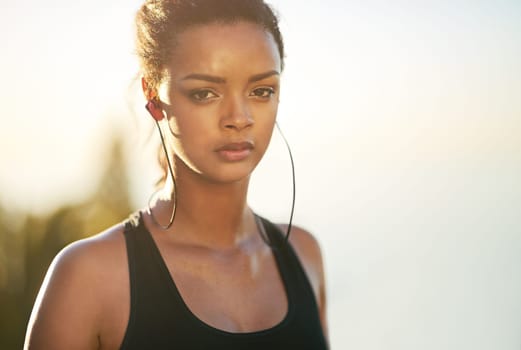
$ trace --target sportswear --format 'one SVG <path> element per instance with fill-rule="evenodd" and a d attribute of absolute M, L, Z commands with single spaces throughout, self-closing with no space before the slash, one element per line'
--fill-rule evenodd
<path fill-rule="evenodd" d="M 280 349 L 319 350 L 327 348 L 320 321 L 319 311 L 311 285 L 296 254 L 290 244 L 286 244 L 282 233 L 277 226 L 265 219 L 259 218 L 269 240 L 273 246 L 272 250 L 287 295 L 288 307 L 287 314 L 281 322 L 270 328 L 253 332 L 239 333 L 229 332 L 212 327 L 195 316 L 184 302 L 152 236 L 145 227 L 141 213 L 135 213 L 126 221 L 124 232 L 128 259 L 130 283 L 130 314 L 126 332 L 120 349 L 128 350 L 139 349 L 224 349 L 228 350 L 241 349 L 255 350 Z"/>

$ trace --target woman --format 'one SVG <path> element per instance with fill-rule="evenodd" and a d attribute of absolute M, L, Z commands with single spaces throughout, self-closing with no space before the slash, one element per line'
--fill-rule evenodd
<path fill-rule="evenodd" d="M 58 254 L 50 268 L 37 299 L 29 324 L 25 347 L 29 349 L 320 349 L 326 348 L 325 286 L 320 250 L 314 238 L 302 229 L 293 226 L 288 243 L 284 238 L 285 226 L 276 226 L 254 214 L 246 202 L 249 178 L 268 146 L 276 120 L 284 51 L 277 21 L 271 9 L 261 0 L 149 0 L 137 13 L 137 51 L 141 61 L 143 91 L 147 101 L 146 110 L 159 123 L 163 124 L 172 163 L 171 196 L 134 215 L 130 219 L 95 236 L 73 243 Z"/>

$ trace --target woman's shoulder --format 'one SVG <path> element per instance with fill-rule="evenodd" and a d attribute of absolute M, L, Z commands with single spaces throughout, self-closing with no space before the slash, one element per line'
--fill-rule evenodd
<path fill-rule="evenodd" d="M 97 234 L 74 242 L 68 245 L 59 252 L 52 263 L 45 278 L 61 287 L 61 281 L 67 281 L 68 289 L 74 289 L 86 299 L 90 298 L 99 305 L 104 306 L 112 302 L 115 295 L 121 294 L 120 287 L 128 285 L 128 268 L 126 248 L 124 233 L 125 223 L 121 222 Z"/>
<path fill-rule="evenodd" d="M 292 225 L 289 240 L 290 243 L 296 252 L 302 264 L 308 265 L 313 268 L 315 273 L 319 273 L 322 268 L 322 255 L 320 245 L 315 236 L 308 230 L 296 225 Z M 287 224 L 277 224 L 284 234 L 286 234 L 288 226 Z"/>
<path fill-rule="evenodd" d="M 320 245 L 318 241 L 311 232 L 305 229 L 297 226 L 292 226 L 289 239 L 290 244 L 294 249 L 308 278 L 316 298 L 324 333 L 326 337 L 328 332 L 326 310 L 326 286 L 324 268 Z M 284 233 L 287 231 L 288 225 L 280 224 L 279 226 Z"/>
<path fill-rule="evenodd" d="M 77 272 L 90 273 L 88 272 L 97 273 L 99 269 L 106 270 L 107 266 L 113 260 L 117 259 L 119 254 L 125 253 L 124 232 L 125 227 L 123 223 L 119 223 L 101 232 L 89 237 L 75 241 L 63 248 L 56 256 L 51 266 L 53 270 L 57 268 L 79 269 L 82 270 Z"/>
<path fill-rule="evenodd" d="M 80 344 L 91 344 L 93 348 L 97 347 L 98 338 L 107 317 L 107 312 L 112 312 L 114 307 L 119 307 L 115 301 L 128 299 L 128 292 L 125 288 L 128 284 L 128 277 L 126 253 L 124 235 L 124 225 L 120 223 L 102 232 L 90 237 L 73 242 L 61 250 L 55 257 L 48 270 L 34 306 L 28 328 L 26 347 L 44 348 L 57 346 L 56 339 L 61 344 L 59 348 L 74 348 Z M 76 330 L 82 328 L 82 333 Z"/>
<path fill-rule="evenodd" d="M 314 292 L 318 296 L 324 280 L 324 272 L 322 255 L 319 242 L 311 232 L 301 227 L 293 225 L 290 232 L 289 241 L 296 253 L 312 285 Z M 279 224 L 280 229 L 286 234 L 288 225 L 284 224 Z"/>
<path fill-rule="evenodd" d="M 290 241 L 294 245 L 298 245 L 300 249 L 304 249 L 307 254 L 313 255 L 314 259 L 320 258 L 320 254 L 321 250 L 319 242 L 315 235 L 308 230 L 302 227 L 298 226 L 292 226 L 290 234 Z M 287 225 L 284 225 L 286 229 L 287 229 Z"/>

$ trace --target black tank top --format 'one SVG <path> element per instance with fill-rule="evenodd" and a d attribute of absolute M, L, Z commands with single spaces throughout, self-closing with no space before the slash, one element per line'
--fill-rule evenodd
<path fill-rule="evenodd" d="M 188 308 L 184 302 L 153 239 L 145 227 L 142 216 L 134 213 L 125 224 L 125 236 L 128 258 L 130 282 L 130 314 L 126 332 L 120 349 L 128 350 L 137 349 L 141 350 L 148 349 L 246 349 L 250 350 L 261 349 L 327 349 L 326 342 L 322 331 L 317 304 L 309 281 L 295 253 L 290 245 L 284 243 L 282 232 L 275 225 L 264 219 L 260 219 L 270 240 L 276 247 L 273 251 L 280 274 L 287 294 L 288 304 L 288 312 L 280 323 L 268 329 L 244 333 L 233 333 L 215 328 L 198 319 Z"/>

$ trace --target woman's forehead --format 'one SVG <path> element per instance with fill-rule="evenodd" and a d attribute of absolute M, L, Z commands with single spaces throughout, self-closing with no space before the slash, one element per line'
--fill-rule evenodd
<path fill-rule="evenodd" d="M 272 35 L 259 25 L 247 22 L 239 22 L 235 23 L 215 23 L 195 26 L 188 28 L 178 35 L 172 55 L 167 65 L 166 69 L 171 77 L 195 72 L 205 74 L 225 74 L 231 72 L 261 72 L 271 70 L 276 70 L 280 72 L 281 62 L 278 48 Z"/>

